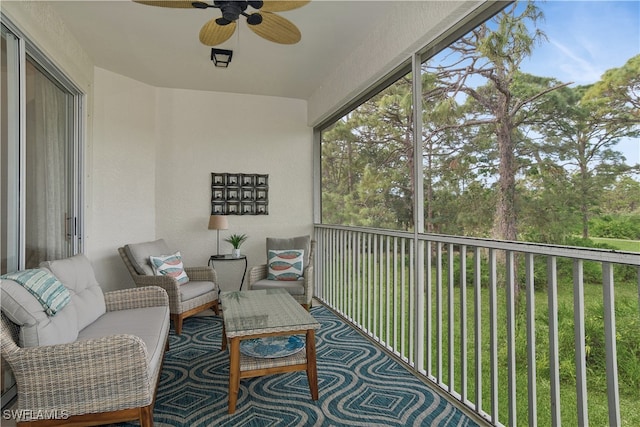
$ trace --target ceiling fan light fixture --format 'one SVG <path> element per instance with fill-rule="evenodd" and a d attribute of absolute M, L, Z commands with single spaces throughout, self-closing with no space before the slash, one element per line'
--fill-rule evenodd
<path fill-rule="evenodd" d="M 231 50 L 212 48 L 211 51 L 211 59 L 214 63 L 215 67 L 222 68 L 227 68 L 232 59 L 233 51 Z"/>
<path fill-rule="evenodd" d="M 230 21 L 224 18 L 225 17 L 222 17 L 215 19 L 215 23 L 221 26 L 225 26 L 230 24 L 234 21 Z"/>
<path fill-rule="evenodd" d="M 259 25 L 263 20 L 262 16 L 258 13 L 253 13 L 249 15 L 248 14 L 246 20 L 247 24 L 252 25 Z"/>
<path fill-rule="evenodd" d="M 251 0 L 247 1 L 248 5 L 255 9 L 259 9 L 263 6 L 264 2 L 261 0 Z"/>

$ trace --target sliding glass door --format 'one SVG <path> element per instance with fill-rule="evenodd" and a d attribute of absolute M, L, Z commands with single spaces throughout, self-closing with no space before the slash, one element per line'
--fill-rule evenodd
<path fill-rule="evenodd" d="M 72 106 L 73 97 L 31 60 L 27 58 L 26 67 L 26 140 L 25 161 L 26 173 L 24 191 L 25 205 L 25 268 L 35 268 L 43 260 L 63 258 L 72 254 L 74 250 L 74 208 L 72 186 L 73 169 Z"/>

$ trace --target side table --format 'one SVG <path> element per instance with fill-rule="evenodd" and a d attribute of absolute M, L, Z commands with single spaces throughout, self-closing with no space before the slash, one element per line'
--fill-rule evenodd
<path fill-rule="evenodd" d="M 239 290 L 242 290 L 242 286 L 247 272 L 248 263 L 246 255 L 235 256 L 231 254 L 223 254 L 221 255 L 214 255 L 210 256 L 208 265 L 214 268 L 214 263 L 220 261 L 237 261 L 244 260 L 244 269 L 241 281 L 240 282 L 240 286 Z"/>

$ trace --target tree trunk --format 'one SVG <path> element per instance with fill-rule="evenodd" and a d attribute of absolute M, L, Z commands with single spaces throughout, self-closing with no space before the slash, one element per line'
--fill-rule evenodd
<path fill-rule="evenodd" d="M 496 131 L 499 154 L 499 175 L 498 182 L 497 203 L 493 228 L 493 238 L 503 240 L 517 240 L 516 218 L 515 205 L 515 190 L 516 186 L 515 181 L 515 149 L 511 134 L 511 127 L 506 117 L 498 122 Z"/>

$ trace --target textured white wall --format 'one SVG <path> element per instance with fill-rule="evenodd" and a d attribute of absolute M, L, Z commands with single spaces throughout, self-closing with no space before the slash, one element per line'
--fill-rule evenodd
<path fill-rule="evenodd" d="M 133 282 L 117 252 L 117 248 L 124 244 L 155 239 L 156 219 L 156 179 L 156 153 L 157 139 L 155 110 L 156 98 L 156 88 L 96 67 L 95 71 L 94 110 L 93 122 L 94 134 L 93 166 L 90 172 L 93 176 L 93 185 L 86 191 L 92 195 L 91 215 L 93 219 L 89 233 L 91 237 L 89 256 L 92 261 L 98 281 L 104 289 L 119 289 L 133 286 Z"/>
<path fill-rule="evenodd" d="M 311 126 L 316 125 L 392 70 L 406 59 L 410 59 L 414 52 L 425 46 L 462 18 L 483 4 L 484 0 L 467 1 L 451 0 L 435 1 L 431 0 L 421 1 L 395 1 L 396 7 L 362 42 L 340 66 L 336 67 L 333 71 L 316 90 L 308 100 L 308 122 Z"/>
<path fill-rule="evenodd" d="M 45 1 L 20 1 L 2 0 L 0 4 L 0 8 L 15 25 L 46 54 L 49 59 L 66 73 L 67 77 L 74 81 L 85 93 L 90 93 L 93 79 L 93 63 L 90 57 L 82 48 L 76 39 L 67 29 L 63 22 Z"/>
<path fill-rule="evenodd" d="M 186 265 L 205 265 L 216 249 L 216 232 L 207 230 L 211 206 L 211 173 L 260 173 L 269 175 L 269 215 L 229 216 L 230 230 L 220 231 L 221 253 L 231 253 L 231 246 L 221 240 L 231 233 L 245 233 L 250 236 L 241 249 L 248 257 L 249 266 L 266 262 L 265 239 L 269 236 L 293 236 L 312 233 L 312 131 L 306 124 L 306 101 L 283 98 L 171 89 L 158 89 L 157 103 L 156 196 L 156 235 L 163 237 L 176 249 L 181 250 Z M 231 282 L 239 284 L 239 276 L 232 263 L 217 263 L 216 268 L 224 285 Z"/>

